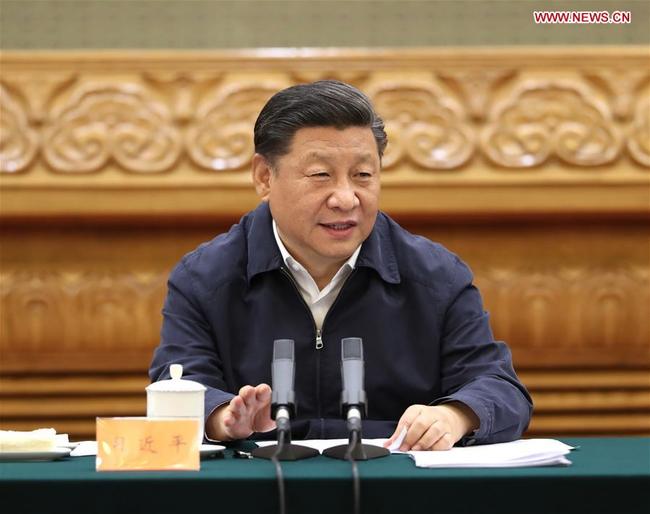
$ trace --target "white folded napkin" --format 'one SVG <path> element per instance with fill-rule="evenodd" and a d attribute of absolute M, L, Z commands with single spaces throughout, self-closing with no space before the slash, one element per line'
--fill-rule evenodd
<path fill-rule="evenodd" d="M 22 431 L 0 430 L 0 452 L 25 452 L 52 451 L 55 447 L 68 443 L 68 434 L 56 434 L 56 430 L 52 428 L 42 428 L 31 431 Z"/>

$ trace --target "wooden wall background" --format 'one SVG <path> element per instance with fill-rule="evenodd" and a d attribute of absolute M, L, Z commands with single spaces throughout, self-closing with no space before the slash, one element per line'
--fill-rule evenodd
<path fill-rule="evenodd" d="M 183 254 L 228 227 L 257 203 L 249 178 L 252 125 L 260 108 L 272 93 L 293 83 L 333 77 L 353 83 L 369 94 L 386 121 L 390 141 L 384 162 L 382 207 L 411 230 L 442 242 L 471 264 L 492 317 L 495 334 L 510 343 L 518 371 L 534 396 L 536 410 L 529 434 L 650 434 L 650 53 L 646 47 L 553 47 L 510 49 L 335 50 L 319 49 L 212 52 L 5 52 L 1 54 L 0 129 L 0 207 L 2 212 L 0 290 L 0 409 L 2 428 L 29 429 L 49 425 L 78 437 L 93 437 L 95 415 L 142 415 L 145 409 L 146 370 L 157 339 L 168 271 Z"/>

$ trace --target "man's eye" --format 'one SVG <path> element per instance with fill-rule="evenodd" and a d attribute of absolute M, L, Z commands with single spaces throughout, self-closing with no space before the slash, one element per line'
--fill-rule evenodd
<path fill-rule="evenodd" d="M 325 178 L 329 177 L 329 173 L 325 172 L 313 172 L 315 173 L 311 173 L 310 176 L 316 178 Z"/>
<path fill-rule="evenodd" d="M 357 175 L 359 178 L 364 179 L 368 179 L 372 177 L 372 173 L 366 172 L 358 172 Z"/>

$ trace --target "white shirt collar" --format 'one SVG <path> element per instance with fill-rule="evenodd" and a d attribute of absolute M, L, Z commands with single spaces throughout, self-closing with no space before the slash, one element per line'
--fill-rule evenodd
<path fill-rule="evenodd" d="M 321 290 L 306 269 L 296 260 L 291 256 L 280 238 L 275 220 L 272 221 L 274 236 L 284 262 L 296 285 L 301 295 L 312 314 L 318 333 L 322 328 L 326 315 L 342 288 L 347 278 L 351 275 L 360 251 L 361 244 L 340 268 L 329 283 Z"/>

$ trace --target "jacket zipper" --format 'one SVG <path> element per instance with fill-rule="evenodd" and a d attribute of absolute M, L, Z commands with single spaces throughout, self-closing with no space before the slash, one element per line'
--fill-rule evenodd
<path fill-rule="evenodd" d="M 283 265 L 280 270 L 287 278 L 289 280 L 301 301 L 308 311 L 315 331 L 315 346 L 316 350 L 321 350 L 324 346 L 322 338 L 322 328 L 318 329 L 311 310 L 304 299 L 298 288 L 292 275 L 291 275 Z M 320 391 L 320 359 L 321 351 L 316 351 L 316 391 L 317 411 L 318 419 L 322 418 Z M 324 327 L 329 314 L 339 300 L 340 295 L 348 281 L 349 281 L 356 271 L 355 267 L 350 274 L 345 280 L 335 300 L 328 311 L 321 326 Z"/>
<path fill-rule="evenodd" d="M 291 274 L 283 266 L 279 269 L 287 278 L 292 285 L 300 300 L 307 310 L 312 321 L 312 323 L 316 336 L 316 349 L 321 350 L 323 346 L 321 334 L 321 330 L 318 329 L 314 318 L 309 307 L 301 294 L 295 281 Z M 316 353 L 316 371 L 315 375 L 316 385 L 316 394 L 317 416 L 319 419 L 322 417 L 320 391 L 320 350 Z"/>
<path fill-rule="evenodd" d="M 323 344 L 321 334 L 326 322 L 329 317 L 330 313 L 338 302 L 341 294 L 343 291 L 346 285 L 356 272 L 356 268 L 353 268 L 351 272 L 348 276 L 344 281 L 338 294 L 334 301 L 328 310 L 323 321 L 321 330 L 317 330 L 316 337 L 316 349 L 323 349 Z"/>
<path fill-rule="evenodd" d="M 317 329 L 316 338 L 316 349 L 319 350 L 323 349 L 322 331 L 331 312 L 339 300 L 341 294 L 346 285 L 356 271 L 355 267 L 350 274 L 345 280 L 336 298 L 324 318 L 320 330 Z M 324 430 L 322 418 L 320 395 L 320 356 L 322 352 L 317 351 L 317 381 L 318 416 L 321 421 L 321 438 L 324 438 Z"/>
<path fill-rule="evenodd" d="M 286 276 L 292 285 L 298 296 L 301 301 L 307 310 L 312 321 L 312 325 L 314 329 L 316 336 L 316 348 L 321 350 L 322 346 L 321 330 L 317 329 L 316 323 L 310 308 L 309 307 L 303 297 L 291 274 L 287 271 L 285 267 L 281 267 L 280 269 L 282 273 Z M 320 347 L 318 346 L 320 341 Z"/>

